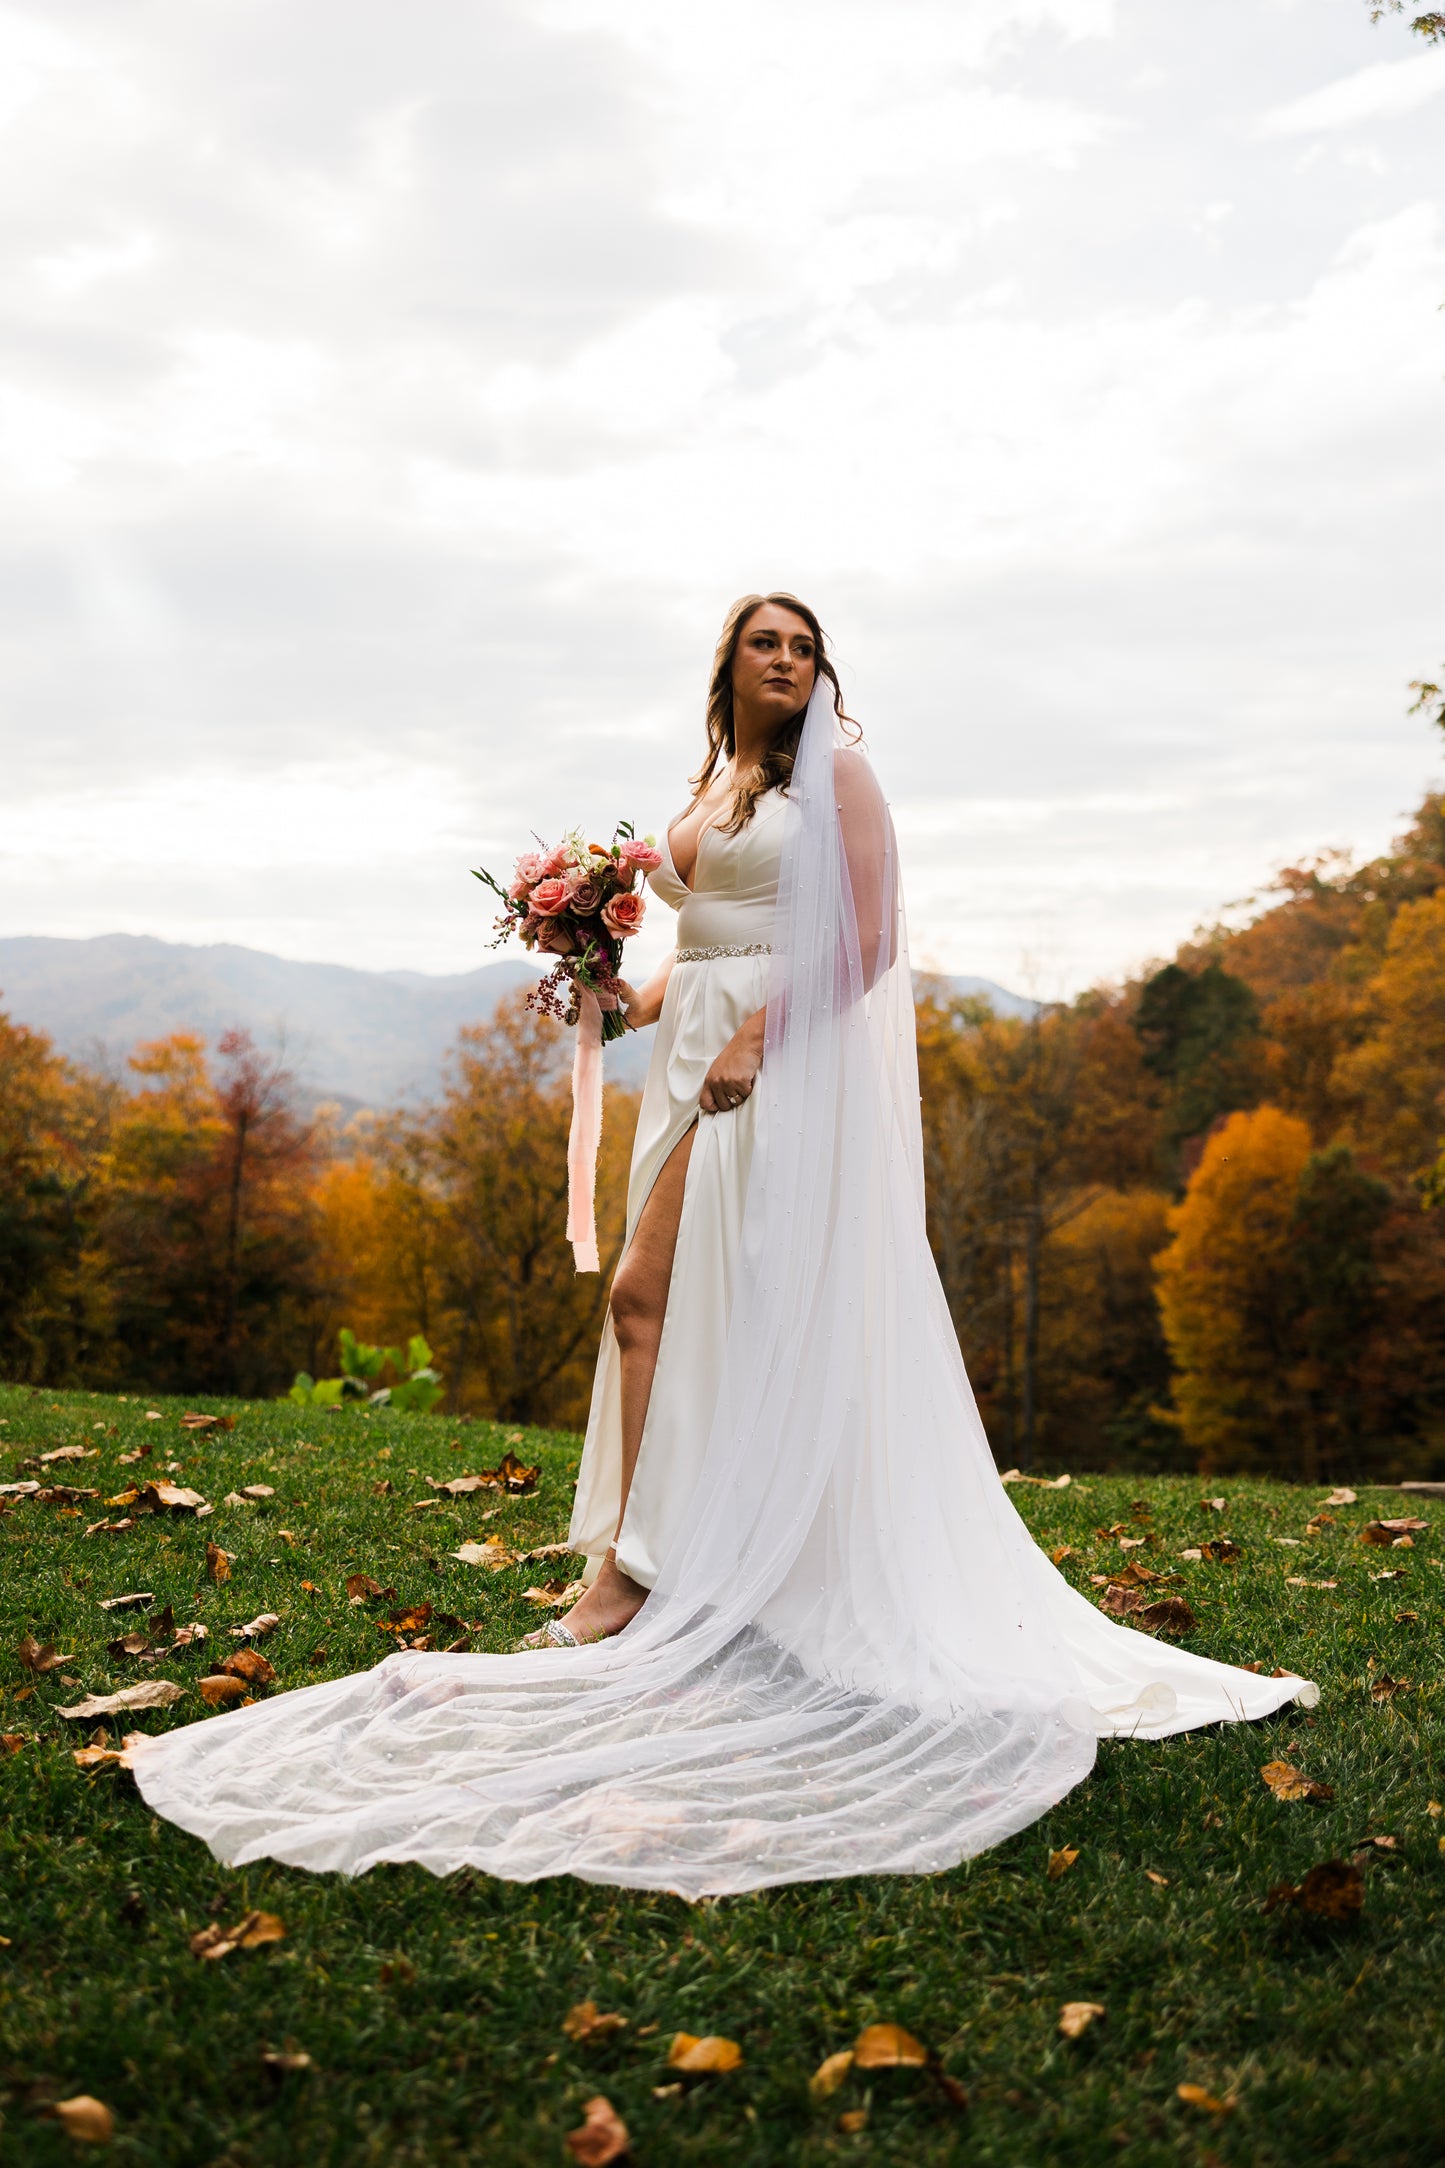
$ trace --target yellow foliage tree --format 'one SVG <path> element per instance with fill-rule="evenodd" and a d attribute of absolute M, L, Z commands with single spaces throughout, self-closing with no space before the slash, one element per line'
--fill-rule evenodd
<path fill-rule="evenodd" d="M 1445 894 L 1445 889 L 1405 905 L 1395 914 L 1383 960 L 1368 989 L 1371 1027 L 1363 1043 L 1341 1056 L 1335 1068 L 1335 1087 L 1350 1110 L 1351 1141 L 1398 1177 L 1422 1176 L 1434 1165 L 1445 1134 Z"/>
<path fill-rule="evenodd" d="M 1173 1239 L 1158 1261 L 1157 1286 L 1163 1324 L 1176 1371 L 1175 1396 L 1185 1440 L 1196 1455 L 1201 1473 L 1289 1463 L 1289 1438 L 1300 1411 L 1291 1375 L 1298 1304 L 1293 1263 L 1293 1234 L 1300 1178 L 1311 1155 L 1311 1135 L 1304 1121 L 1269 1106 L 1234 1114 L 1210 1137 L 1184 1198 L 1168 1215 Z"/>

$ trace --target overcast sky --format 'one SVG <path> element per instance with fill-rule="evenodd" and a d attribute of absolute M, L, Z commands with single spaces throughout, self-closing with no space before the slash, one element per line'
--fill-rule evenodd
<path fill-rule="evenodd" d="M 0 7 L 0 733 L 0 933 L 144 932 L 365 965 L 457 971 L 485 960 L 489 913 L 466 869 L 568 824 L 659 826 L 684 801 L 716 626 L 735 593 L 786 584 L 819 608 L 902 833 L 916 955 L 1054 995 L 1132 969 L 1307 850 L 1381 847 L 1442 762 L 1403 687 L 1441 661 L 1445 58 L 1344 0 L 561 0 L 37 0 Z"/>

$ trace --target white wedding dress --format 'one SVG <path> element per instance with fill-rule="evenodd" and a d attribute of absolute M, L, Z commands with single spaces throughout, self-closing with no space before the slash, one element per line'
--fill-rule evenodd
<path fill-rule="evenodd" d="M 133 1763 L 146 1802 L 236 1864 L 262 1856 L 355 1874 L 384 1859 L 526 1879 L 557 1873 L 700 1895 L 866 1871 L 939 1871 L 1028 1825 L 1088 1773 L 1100 1735 L 1148 1738 L 1318 1699 L 1308 1681 L 1251 1674 L 1117 1626 L 1069 1586 L 1030 1537 L 995 1472 L 926 1240 L 912 995 L 891 822 L 865 758 L 842 743 L 820 679 L 787 797 L 770 793 L 738 836 L 704 831 L 691 893 L 667 862 L 652 883 L 679 911 L 679 942 L 640 1112 L 629 1198 L 629 1234 L 660 1166 L 694 1119 L 704 1073 L 743 1020 L 767 1002 L 767 1047 L 755 1092 L 733 1113 L 701 1118 L 689 1164 L 660 1358 L 617 1555 L 653 1594 L 625 1633 L 608 1642 L 507 1656 L 401 1652 L 367 1672 L 291 1692 L 142 1741 Z M 594 1565 L 613 1537 L 621 1492 L 617 1352 L 604 1333 L 571 1533 Z"/>

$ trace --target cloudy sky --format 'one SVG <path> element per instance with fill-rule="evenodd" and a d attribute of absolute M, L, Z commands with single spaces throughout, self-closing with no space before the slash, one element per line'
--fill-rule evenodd
<path fill-rule="evenodd" d="M 938 965 L 1056 994 L 1137 966 L 1306 850 L 1383 845 L 1441 761 L 1403 688 L 1440 661 L 1445 249 L 1439 191 L 1445 60 L 1350 0 L 687 0 L 35 0 L 0 6 L 0 734 L 0 933 L 145 932 L 379 967 L 461 970 L 485 959 L 485 900 L 465 871 L 568 823 L 660 825 L 683 799 L 716 625 L 738 591 L 792 585 L 822 613 L 901 826 L 916 951 Z"/>

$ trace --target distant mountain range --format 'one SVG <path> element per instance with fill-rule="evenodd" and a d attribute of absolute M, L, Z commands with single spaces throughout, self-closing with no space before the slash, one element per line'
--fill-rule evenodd
<path fill-rule="evenodd" d="M 487 1021 L 501 998 L 533 980 L 537 970 L 522 959 L 498 961 L 461 974 L 435 975 L 406 970 L 382 972 L 286 959 L 233 944 L 191 945 L 114 933 L 88 939 L 0 937 L 0 1010 L 51 1037 L 62 1053 L 118 1071 L 138 1042 L 189 1029 L 213 1041 L 229 1028 L 245 1028 L 265 1047 L 284 1045 L 286 1059 L 308 1096 L 338 1102 L 345 1111 L 425 1101 L 438 1087 L 444 1055 L 463 1025 Z M 608 1048 L 608 1078 L 626 1085 L 641 1084 L 651 1039 L 644 1033 Z M 1030 1015 L 1035 1004 L 980 978 L 954 978 L 949 982 L 957 993 L 986 995 L 999 1014 Z"/>

